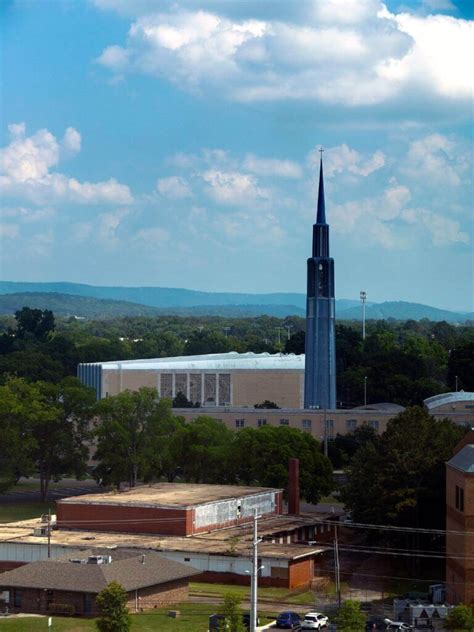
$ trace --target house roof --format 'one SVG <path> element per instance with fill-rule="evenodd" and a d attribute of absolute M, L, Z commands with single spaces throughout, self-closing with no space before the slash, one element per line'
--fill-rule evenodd
<path fill-rule="evenodd" d="M 467 444 L 446 463 L 450 466 L 466 473 L 474 474 L 474 444 Z"/>
<path fill-rule="evenodd" d="M 201 572 L 182 563 L 171 561 L 152 551 L 147 551 L 140 555 L 135 551 L 123 551 L 107 550 L 106 554 L 112 557 L 111 563 L 101 564 L 73 563 L 70 559 L 87 559 L 93 552 L 87 551 L 53 560 L 33 562 L 0 575 L 0 587 L 4 588 L 17 587 L 92 593 L 97 594 L 112 581 L 120 583 L 127 592 L 132 590 L 187 578 Z M 93 553 L 97 555 L 96 549 Z"/>

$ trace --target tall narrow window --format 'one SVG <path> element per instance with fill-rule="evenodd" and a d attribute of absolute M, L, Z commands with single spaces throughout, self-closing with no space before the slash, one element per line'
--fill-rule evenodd
<path fill-rule="evenodd" d="M 455 488 L 455 506 L 459 511 L 464 512 L 464 489 L 456 485 Z"/>

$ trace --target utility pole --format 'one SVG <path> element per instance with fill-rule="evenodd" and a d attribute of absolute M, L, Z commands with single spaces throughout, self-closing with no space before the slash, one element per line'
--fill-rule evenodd
<path fill-rule="evenodd" d="M 367 406 L 367 376 L 364 376 L 364 406 Z"/>
<path fill-rule="evenodd" d="M 253 549 L 253 560 L 251 582 L 251 601 L 250 624 L 250 628 L 249 632 L 256 632 L 258 619 L 257 610 L 257 604 L 258 574 L 259 570 L 258 563 L 258 545 L 262 540 L 258 538 L 258 519 L 257 510 L 255 507 L 254 512 Z"/>
<path fill-rule="evenodd" d="M 47 557 L 50 558 L 51 556 L 51 509 L 49 508 L 48 512 L 47 533 Z"/>
<path fill-rule="evenodd" d="M 275 329 L 277 330 L 278 334 L 278 346 L 280 350 L 281 348 L 281 331 L 282 327 L 276 327 Z"/>
<path fill-rule="evenodd" d="M 366 310 L 365 306 L 367 298 L 367 294 L 366 291 L 360 291 L 360 298 L 362 306 L 362 337 L 365 342 L 366 336 L 366 328 L 365 324 L 366 314 Z"/>
<path fill-rule="evenodd" d="M 225 333 L 225 336 L 227 339 L 228 333 L 229 332 L 231 328 L 228 326 L 227 326 L 223 328 Z"/>
<path fill-rule="evenodd" d="M 289 324 L 291 325 L 287 325 L 283 326 L 287 329 L 287 340 L 290 340 L 291 338 L 291 330 L 293 326 L 293 325 Z"/>
<path fill-rule="evenodd" d="M 338 607 L 341 608 L 341 599 L 340 576 L 340 566 L 339 557 L 338 538 L 337 525 L 335 525 L 334 553 L 335 573 L 335 577 L 336 591 L 338 602 Z"/>

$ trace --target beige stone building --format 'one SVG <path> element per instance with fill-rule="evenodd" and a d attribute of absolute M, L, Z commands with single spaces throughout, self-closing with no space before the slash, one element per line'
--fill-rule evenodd
<path fill-rule="evenodd" d="M 190 420 L 200 415 L 206 415 L 222 421 L 230 428 L 259 427 L 263 425 L 284 425 L 310 432 L 318 439 L 331 438 L 354 430 L 363 424 L 374 427 L 378 433 L 383 433 L 389 420 L 402 411 L 403 407 L 390 403 L 380 403 L 347 410 L 303 409 L 305 355 L 231 353 L 97 363 L 78 365 L 78 376 L 84 383 L 95 388 L 99 399 L 114 395 L 125 390 L 136 390 L 142 386 L 155 387 L 161 397 L 172 399 L 180 392 L 193 402 L 201 404 L 199 408 L 174 409 L 176 413 Z M 461 392 L 434 396 L 424 401 L 426 409 L 436 418 L 448 417 L 457 423 L 469 426 L 474 425 L 474 393 Z M 280 409 L 256 409 L 255 405 L 267 400 L 274 402 Z"/>

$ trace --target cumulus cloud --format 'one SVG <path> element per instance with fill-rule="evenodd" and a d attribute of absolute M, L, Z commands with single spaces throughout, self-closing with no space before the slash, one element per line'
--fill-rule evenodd
<path fill-rule="evenodd" d="M 236 245 L 242 240 L 255 245 L 265 247 L 265 246 L 272 247 L 280 246 L 286 239 L 286 235 L 277 217 L 272 212 L 260 213 L 251 213 L 244 211 L 240 211 L 232 214 L 224 213 L 218 214 L 214 220 L 214 228 L 218 234 L 224 235 L 231 244 Z"/>
<path fill-rule="evenodd" d="M 468 51 L 472 49 L 472 34 L 466 21 L 443 15 L 416 16 L 406 13 L 390 13 L 379 0 L 326 0 L 315 3 L 303 21 L 292 21 L 274 18 L 265 21 L 256 19 L 239 20 L 209 11 L 185 11 L 175 7 L 168 12 L 140 14 L 131 24 L 125 44 L 114 43 L 103 51 L 98 60 L 100 64 L 119 74 L 138 72 L 167 79 L 181 88 L 194 91 L 213 87 L 227 98 L 242 101 L 310 99 L 328 104 L 341 104 L 345 106 L 373 105 L 421 92 L 425 100 L 431 95 L 468 101 L 472 84 Z"/>
<path fill-rule="evenodd" d="M 190 197 L 192 194 L 188 184 L 185 179 L 179 176 L 172 176 L 164 178 L 158 179 L 157 184 L 157 189 L 160 194 L 171 199 L 181 199 Z"/>
<path fill-rule="evenodd" d="M 98 203 L 110 203 L 125 204 L 132 201 L 130 189 L 113 178 L 107 181 L 94 183 L 82 182 L 52 170 L 58 164 L 62 147 L 72 154 L 80 151 L 81 141 L 80 134 L 73 128 L 67 128 L 61 144 L 51 132 L 46 129 L 40 129 L 31 136 L 26 136 L 25 123 L 9 125 L 11 143 L 0 150 L 0 191 L 5 195 L 28 199 L 37 204 L 51 204 L 65 201 L 85 204 Z"/>
<path fill-rule="evenodd" d="M 227 204 L 245 204 L 258 201 L 268 200 L 271 196 L 269 189 L 258 186 L 258 181 L 253 175 L 236 171 L 230 172 L 226 172 L 215 169 L 209 169 L 201 174 L 202 178 L 207 185 L 206 190 L 209 196 L 219 202 Z"/>
<path fill-rule="evenodd" d="M 462 229 L 459 221 L 423 207 L 414 207 L 410 205 L 412 198 L 409 188 L 393 179 L 381 194 L 358 201 L 351 201 L 334 207 L 331 211 L 331 225 L 336 233 L 350 235 L 364 243 L 375 244 L 391 250 L 413 248 L 419 241 L 429 239 L 434 246 L 444 246 L 459 243 L 469 243 L 469 235 Z"/>
<path fill-rule="evenodd" d="M 134 236 L 134 240 L 139 243 L 143 245 L 149 246 L 153 248 L 159 244 L 168 241 L 170 237 L 168 231 L 162 228 L 158 227 L 150 227 L 138 230 Z"/>
<path fill-rule="evenodd" d="M 406 158 L 401 167 L 401 172 L 414 178 L 440 186 L 460 186 L 463 176 L 469 169 L 469 157 L 456 141 L 441 134 L 432 134 L 411 142 Z"/>
<path fill-rule="evenodd" d="M 0 208 L 0 216 L 4 218 L 14 218 L 19 220 L 23 223 L 31 223 L 49 220 L 54 218 L 57 212 L 52 207 L 36 208 L 32 209 L 24 206 L 14 206 L 12 207 L 4 207 Z"/>
<path fill-rule="evenodd" d="M 330 178 L 338 173 L 347 172 L 355 175 L 366 176 L 379 169 L 385 165 L 385 155 L 379 149 L 371 156 L 364 157 L 356 150 L 349 147 L 345 143 L 339 146 L 331 148 L 325 151 L 324 158 L 324 171 L 326 176 Z M 309 153 L 308 160 L 310 167 L 314 170 L 319 166 L 320 154 L 318 148 Z"/>
<path fill-rule="evenodd" d="M 300 178 L 302 175 L 302 170 L 299 164 L 290 160 L 281 160 L 277 159 L 261 158 L 252 154 L 247 154 L 243 162 L 243 167 L 248 171 L 257 175 L 283 178 L 296 179 Z"/>
<path fill-rule="evenodd" d="M 7 238 L 12 239 L 18 236 L 19 232 L 19 228 L 18 224 L 6 223 L 1 222 L 0 225 L 0 239 Z"/>

